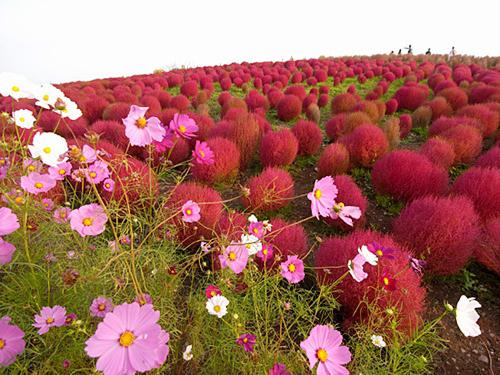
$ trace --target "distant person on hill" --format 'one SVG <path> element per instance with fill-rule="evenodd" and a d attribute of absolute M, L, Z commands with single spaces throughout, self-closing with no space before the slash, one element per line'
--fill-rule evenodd
<path fill-rule="evenodd" d="M 410 43 L 408 47 L 406 47 L 404 48 L 408 50 L 408 52 L 406 53 L 411 54 L 412 54 L 413 51 L 412 46 Z"/>
<path fill-rule="evenodd" d="M 399 55 L 401 55 L 402 51 L 403 50 L 399 49 L 398 54 Z"/>
<path fill-rule="evenodd" d="M 448 60 L 451 60 L 456 54 L 455 48 L 454 45 L 449 53 L 448 58 Z"/>
<path fill-rule="evenodd" d="M 426 55 L 431 55 L 431 50 L 429 47 L 425 54 Z"/>
<path fill-rule="evenodd" d="M 394 53 L 393 49 L 392 51 L 391 49 L 390 55 L 393 55 Z"/>

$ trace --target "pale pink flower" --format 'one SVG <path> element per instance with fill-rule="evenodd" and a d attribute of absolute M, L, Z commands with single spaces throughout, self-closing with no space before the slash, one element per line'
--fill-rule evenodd
<path fill-rule="evenodd" d="M 48 170 L 49 175 L 55 180 L 64 180 L 65 177 L 71 174 L 72 168 L 72 164 L 68 162 L 64 162 L 59 164 L 55 167 L 49 167 Z"/>
<path fill-rule="evenodd" d="M 341 202 L 334 204 L 332 211 L 331 209 L 330 218 L 335 219 L 339 218 L 343 221 L 349 226 L 353 226 L 353 219 L 357 219 L 356 220 L 360 218 L 362 213 L 359 207 L 353 206 L 346 206 Z"/>
<path fill-rule="evenodd" d="M 25 347 L 24 332 L 17 326 L 11 323 L 11 319 L 9 316 L 5 316 L 0 319 L 0 368 L 5 367 L 11 365 L 15 361 L 17 356 L 23 352 Z M 5 373 L 8 373 L 7 369 Z"/>
<path fill-rule="evenodd" d="M 43 198 L 41 202 L 42 206 L 44 209 L 44 210 L 49 212 L 53 210 L 54 206 L 54 203 L 52 199 L 48 198 Z"/>
<path fill-rule="evenodd" d="M 314 187 L 312 192 L 308 193 L 307 197 L 311 202 L 311 209 L 312 215 L 319 219 L 319 216 L 325 217 L 329 217 L 333 208 L 335 203 L 335 199 L 338 193 L 338 190 L 331 176 L 327 176 L 315 181 Z"/>
<path fill-rule="evenodd" d="M 98 184 L 103 181 L 109 177 L 110 173 L 108 169 L 108 165 L 105 161 L 97 160 L 85 170 L 85 176 L 88 183 Z"/>
<path fill-rule="evenodd" d="M 125 126 L 125 135 L 129 138 L 131 146 L 145 146 L 150 144 L 154 141 L 161 142 L 165 136 L 166 132 L 162 126 L 160 120 L 156 117 L 145 118 L 146 111 L 150 108 L 132 105 L 127 118 L 121 120 Z"/>
<path fill-rule="evenodd" d="M 281 274 L 289 283 L 294 284 L 299 282 L 303 280 L 305 276 L 304 267 L 303 261 L 294 255 L 295 256 L 287 256 L 287 260 L 280 264 L 281 270 Z"/>
<path fill-rule="evenodd" d="M 115 183 L 113 179 L 108 178 L 103 181 L 102 186 L 105 191 L 112 192 L 114 191 Z"/>
<path fill-rule="evenodd" d="M 55 210 L 53 216 L 55 222 L 59 224 L 67 223 L 69 220 L 69 216 L 71 212 L 71 209 L 67 207 L 60 207 Z"/>
<path fill-rule="evenodd" d="M 169 125 L 171 130 L 173 131 L 180 137 L 188 139 L 195 137 L 198 130 L 199 129 L 194 119 L 190 118 L 188 115 L 176 113 L 171 121 Z"/>
<path fill-rule="evenodd" d="M 357 254 L 353 259 L 348 261 L 348 268 L 349 272 L 355 281 L 360 282 L 367 278 L 368 274 L 364 271 L 363 267 L 366 262 L 367 262 L 365 257 L 361 254 Z"/>
<path fill-rule="evenodd" d="M 206 142 L 201 142 L 197 140 L 195 146 L 195 147 L 192 153 L 195 162 L 199 164 L 210 165 L 214 164 L 214 154 Z"/>
<path fill-rule="evenodd" d="M 93 148 L 87 145 L 83 145 L 82 152 L 79 160 L 81 164 L 82 163 L 90 164 L 97 160 L 97 151 Z"/>
<path fill-rule="evenodd" d="M 234 273 L 238 274 L 242 272 L 245 268 L 247 264 L 249 255 L 248 250 L 245 245 L 239 244 L 233 244 L 225 248 L 222 255 L 219 255 L 219 259 L 222 267 L 223 268 L 229 267 Z"/>
<path fill-rule="evenodd" d="M 79 233 L 83 237 L 88 236 L 86 235 L 95 236 L 101 234 L 105 229 L 105 225 L 108 219 L 104 210 L 99 204 L 88 204 L 72 211 L 69 216 L 71 228 Z"/>
<path fill-rule="evenodd" d="M 0 207 L 0 236 L 8 235 L 19 229 L 20 225 L 17 217 L 10 208 Z"/>
<path fill-rule="evenodd" d="M 201 217 L 200 214 L 200 208 L 198 204 L 190 200 L 188 200 L 182 207 L 182 212 L 183 216 L 182 219 L 184 222 L 191 223 L 199 221 Z"/>
<path fill-rule="evenodd" d="M 66 316 L 66 308 L 57 305 L 53 307 L 43 307 L 39 315 L 35 315 L 35 322 L 33 326 L 39 329 L 38 332 L 41 336 L 42 335 L 49 331 L 50 328 L 55 327 L 60 327 L 65 324 Z"/>
<path fill-rule="evenodd" d="M 12 260 L 13 255 L 16 249 L 14 245 L 10 243 L 5 241 L 0 237 L 0 265 L 4 265 L 10 263 Z"/>
<path fill-rule="evenodd" d="M 99 296 L 93 300 L 89 309 L 90 310 L 90 314 L 95 317 L 104 318 L 107 313 L 113 310 L 113 305 L 112 300 L 102 296 Z"/>
<path fill-rule="evenodd" d="M 56 186 L 57 181 L 52 178 L 49 174 L 41 174 L 37 172 L 31 172 L 29 175 L 21 177 L 21 187 L 26 191 L 35 195 L 41 193 L 45 193 L 47 192 Z"/>

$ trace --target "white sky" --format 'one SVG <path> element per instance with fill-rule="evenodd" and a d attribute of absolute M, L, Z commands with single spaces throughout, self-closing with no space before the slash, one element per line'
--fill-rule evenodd
<path fill-rule="evenodd" d="M 201 66 L 245 61 L 286 60 L 290 58 L 368 54 L 395 51 L 411 43 L 416 53 L 424 52 L 429 46 L 434 53 L 448 53 L 453 44 L 459 53 L 478 55 L 500 55 L 499 26 L 500 0 L 453 1 L 437 0 L 349 0 L 335 1 L 305 0 L 301 1 L 261 0 L 204 0 L 0 0 L 0 70 L 20 73 L 37 82 L 59 82 L 152 72 L 156 68 L 166 68 L 176 65 Z"/>

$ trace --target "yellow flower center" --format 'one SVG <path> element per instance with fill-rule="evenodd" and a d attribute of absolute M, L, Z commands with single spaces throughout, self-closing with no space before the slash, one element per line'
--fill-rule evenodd
<path fill-rule="evenodd" d="M 54 322 L 54 318 L 50 317 L 46 319 L 46 324 L 50 324 Z"/>
<path fill-rule="evenodd" d="M 293 273 L 294 272 L 296 271 L 296 267 L 295 264 L 291 264 L 288 266 L 288 270 Z"/>
<path fill-rule="evenodd" d="M 49 154 L 51 152 L 51 148 L 49 147 L 45 147 L 44 149 L 43 147 L 43 152 L 47 154 Z"/>
<path fill-rule="evenodd" d="M 387 287 L 389 284 L 389 279 L 386 277 L 383 278 L 383 282 Z"/>
<path fill-rule="evenodd" d="M 44 184 L 43 186 L 43 183 L 39 182 L 37 182 L 34 184 L 35 188 L 39 189 L 43 188 Z"/>
<path fill-rule="evenodd" d="M 42 98 L 44 101 L 48 101 L 49 99 L 49 95 L 45 94 Z"/>
<path fill-rule="evenodd" d="M 6 163 L 7 162 L 3 159 L 0 159 L 0 166 L 4 166 Z"/>
<path fill-rule="evenodd" d="M 66 212 L 65 211 L 61 211 L 59 215 L 60 218 L 66 218 Z"/>
<path fill-rule="evenodd" d="M 183 125 L 180 125 L 179 127 L 179 131 L 182 133 L 186 132 L 187 128 Z"/>
<path fill-rule="evenodd" d="M 100 303 L 99 305 L 98 303 L 98 310 L 100 311 L 104 311 L 106 307 L 104 303 Z"/>
<path fill-rule="evenodd" d="M 216 292 L 215 291 L 211 291 L 210 294 L 213 298 L 216 294 Z"/>
<path fill-rule="evenodd" d="M 377 251 L 376 249 L 376 255 L 381 256 L 383 256 L 383 254 L 382 250 L 378 249 Z"/>
<path fill-rule="evenodd" d="M 86 162 L 86 158 L 82 155 L 79 159 L 80 163 Z"/>
<path fill-rule="evenodd" d="M 314 193 L 314 195 L 316 199 L 320 199 L 322 197 L 322 193 L 321 190 L 317 189 Z"/>
<path fill-rule="evenodd" d="M 66 170 L 64 169 L 59 169 L 58 173 L 60 174 L 58 175 L 65 175 L 66 174 Z"/>
<path fill-rule="evenodd" d="M 121 334 L 119 341 L 120 345 L 127 348 L 128 347 L 134 343 L 135 337 L 133 333 L 129 331 L 125 331 L 125 332 Z"/>
<path fill-rule="evenodd" d="M 258 234 L 258 228 L 254 228 L 253 231 L 255 234 Z"/>
<path fill-rule="evenodd" d="M 82 222 L 84 226 L 88 226 L 87 227 L 92 225 L 93 221 L 92 218 L 84 218 Z"/>
<path fill-rule="evenodd" d="M 0 340 L 0 350 L 4 348 L 5 346 L 5 341 L 1 339 Z"/>
<path fill-rule="evenodd" d="M 106 183 L 105 186 L 108 190 L 111 186 L 109 183 Z"/>
<path fill-rule="evenodd" d="M 17 86 L 16 85 L 12 86 L 11 90 L 14 92 L 19 92 L 20 90 L 21 89 Z"/>
<path fill-rule="evenodd" d="M 316 353 L 316 357 L 323 363 L 328 359 L 328 354 L 326 350 L 324 349 L 318 349 Z"/>
<path fill-rule="evenodd" d="M 14 203 L 20 204 L 24 203 L 24 201 L 23 197 L 16 197 L 14 201 L 16 202 Z"/>
<path fill-rule="evenodd" d="M 244 343 L 247 343 L 248 342 L 248 338 L 246 336 L 243 340 Z"/>
<path fill-rule="evenodd" d="M 34 165 L 29 165 L 27 169 L 28 169 L 28 171 L 32 172 L 36 170 L 34 169 L 36 169 Z"/>
<path fill-rule="evenodd" d="M 91 178 L 95 178 L 97 175 L 97 173 L 95 172 L 90 172 L 89 175 Z"/>
<path fill-rule="evenodd" d="M 268 254 L 268 250 L 267 249 L 263 249 L 262 252 L 265 256 L 266 255 Z"/>
<path fill-rule="evenodd" d="M 24 117 L 20 117 L 19 120 L 21 122 L 25 122 L 25 118 Z"/>
<path fill-rule="evenodd" d="M 237 259 L 237 255 L 233 252 L 231 251 L 229 254 L 229 258 L 232 262 L 233 261 Z"/>
<path fill-rule="evenodd" d="M 191 209 L 187 209 L 186 212 L 187 215 L 191 215 L 192 214 L 192 210 Z"/>
<path fill-rule="evenodd" d="M 205 152 L 201 150 L 199 152 L 201 157 L 204 158 L 205 156 Z"/>
<path fill-rule="evenodd" d="M 219 312 L 221 311 L 221 306 L 217 305 L 214 306 L 214 311 L 218 313 Z"/>
<path fill-rule="evenodd" d="M 344 203 L 340 202 L 338 204 L 334 205 L 334 211 L 337 213 L 339 213 L 344 207 L 345 206 Z"/>
<path fill-rule="evenodd" d="M 147 123 L 147 121 L 144 117 L 140 117 L 140 118 L 136 120 L 136 126 L 141 129 L 145 127 Z"/>

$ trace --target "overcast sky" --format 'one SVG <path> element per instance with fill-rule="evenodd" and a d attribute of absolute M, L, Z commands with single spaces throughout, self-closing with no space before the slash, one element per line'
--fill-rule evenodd
<path fill-rule="evenodd" d="M 156 68 L 167 68 L 180 65 L 201 66 L 246 61 L 280 60 L 309 57 L 383 53 L 397 50 L 411 43 L 416 52 L 424 52 L 429 47 L 436 53 L 448 53 L 453 44 L 459 53 L 478 55 L 500 55 L 498 19 L 500 8 L 498 0 L 451 1 L 433 0 L 402 1 L 396 0 L 337 1 L 223 0 L 21 0 L 0 0 L 0 70 L 21 73 L 38 82 L 59 82 L 152 72 Z"/>

